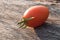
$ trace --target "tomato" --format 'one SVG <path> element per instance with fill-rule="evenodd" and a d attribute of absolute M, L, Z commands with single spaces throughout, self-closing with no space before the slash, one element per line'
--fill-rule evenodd
<path fill-rule="evenodd" d="M 28 9 L 27 9 L 22 17 L 23 18 L 27 19 L 33 17 L 33 19 L 27 21 L 25 25 L 29 26 L 30 27 L 37 27 L 41 25 L 47 20 L 49 13 L 49 9 L 45 6 L 40 5 L 38 6 L 33 6 Z"/>

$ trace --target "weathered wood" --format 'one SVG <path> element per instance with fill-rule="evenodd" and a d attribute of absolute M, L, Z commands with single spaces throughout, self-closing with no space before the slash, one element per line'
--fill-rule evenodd
<path fill-rule="evenodd" d="M 46 3 L 46 4 L 38 2 L 26 1 L 25 2 L 22 0 L 23 1 L 13 0 L 7 0 L 9 1 L 6 0 L 2 1 L 0 0 L 1 1 L 0 4 L 0 40 L 60 40 L 60 21 L 57 20 L 60 20 L 60 4 L 52 5 Z M 25 11 L 26 9 L 32 6 L 34 6 L 35 5 L 44 5 L 48 7 L 50 11 L 50 14 L 48 19 L 49 19 L 47 22 L 40 27 L 36 28 L 25 28 L 27 29 L 18 28 L 19 25 L 16 24 L 20 21 L 22 15 Z M 57 7 L 57 5 L 58 5 L 58 6 Z"/>

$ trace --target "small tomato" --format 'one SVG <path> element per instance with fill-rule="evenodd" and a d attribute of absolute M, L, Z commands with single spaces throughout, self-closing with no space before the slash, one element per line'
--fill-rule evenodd
<path fill-rule="evenodd" d="M 24 24 L 30 27 L 37 27 L 41 25 L 47 20 L 49 13 L 49 9 L 45 6 L 40 5 L 38 6 L 33 6 L 26 10 L 23 16 L 21 17 L 26 20 L 22 22 L 26 23 Z M 27 20 L 28 19 L 30 20 Z"/>

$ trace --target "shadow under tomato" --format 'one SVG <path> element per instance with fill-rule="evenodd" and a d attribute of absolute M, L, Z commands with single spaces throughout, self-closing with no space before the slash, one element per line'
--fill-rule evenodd
<path fill-rule="evenodd" d="M 42 27 L 34 28 L 34 29 L 38 37 L 42 40 L 60 40 L 60 25 L 56 24 L 54 24 L 46 23 L 41 26 Z"/>

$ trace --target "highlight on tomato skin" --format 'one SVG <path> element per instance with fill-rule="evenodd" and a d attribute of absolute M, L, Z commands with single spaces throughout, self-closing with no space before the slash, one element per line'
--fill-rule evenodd
<path fill-rule="evenodd" d="M 33 19 L 29 20 L 26 21 L 25 24 L 26 25 L 30 27 L 37 27 L 43 24 L 47 19 L 49 15 L 49 11 L 48 7 L 41 5 L 37 6 L 33 6 L 26 10 L 22 17 L 22 18 L 27 19 L 32 18 L 30 17 L 35 17 Z"/>

